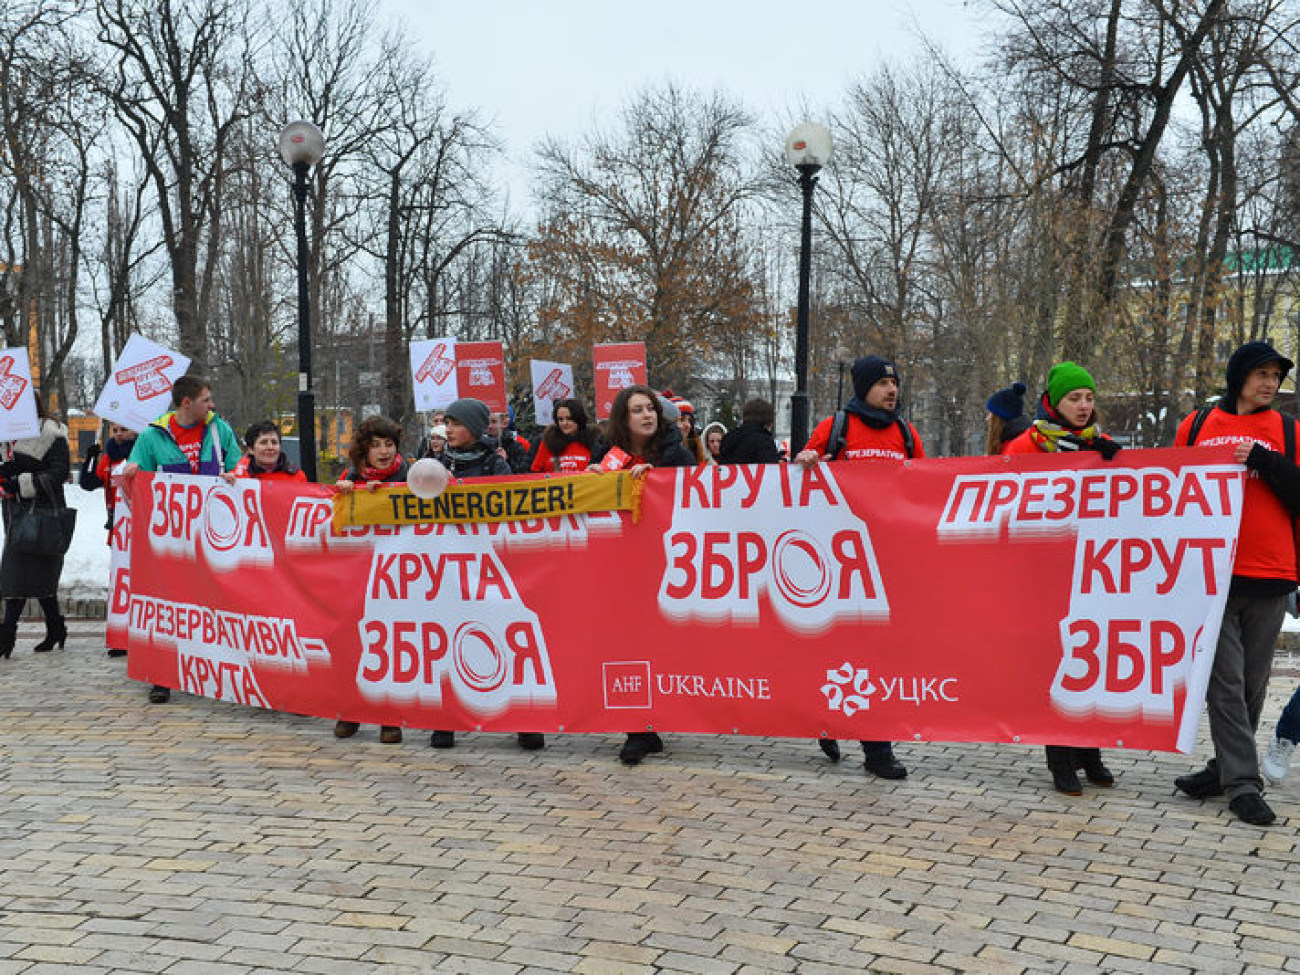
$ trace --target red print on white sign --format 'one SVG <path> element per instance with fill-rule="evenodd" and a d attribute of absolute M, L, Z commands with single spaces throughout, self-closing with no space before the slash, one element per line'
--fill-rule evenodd
<path fill-rule="evenodd" d="M 687 467 L 678 470 L 672 526 L 663 538 L 666 565 L 659 592 L 659 611 L 674 620 L 700 619 L 720 623 L 753 623 L 759 619 L 759 597 L 765 594 L 782 623 L 796 632 L 818 633 L 842 621 L 888 619 L 889 606 L 867 525 L 849 508 L 827 464 L 807 469 L 793 465 Z M 797 520 L 790 517 L 791 505 L 800 510 Z M 726 518 L 720 523 L 717 512 L 726 511 Z"/>
<path fill-rule="evenodd" d="M 16 360 L 11 356 L 2 356 L 0 360 L 0 406 L 7 410 L 11 409 L 15 406 L 30 383 L 28 379 L 21 376 L 11 374 Z"/>
<path fill-rule="evenodd" d="M 558 693 L 539 616 L 525 605 L 503 562 L 496 555 L 491 537 L 484 535 L 403 534 L 376 540 L 367 587 L 365 616 L 359 624 L 362 649 L 355 680 L 362 695 L 371 700 L 397 703 L 442 704 L 444 684 L 462 707 L 479 716 L 495 716 L 515 705 L 555 705 Z"/>
<path fill-rule="evenodd" d="M 142 401 L 168 392 L 172 384 L 164 372 L 174 361 L 170 356 L 161 355 L 118 371 L 113 375 L 118 385 L 134 384 L 136 398 Z"/>
<path fill-rule="evenodd" d="M 442 384 L 447 378 L 455 367 L 455 359 L 448 354 L 446 343 L 440 342 L 434 345 L 429 355 L 418 369 L 415 377 L 418 383 L 431 379 L 436 384 Z"/>

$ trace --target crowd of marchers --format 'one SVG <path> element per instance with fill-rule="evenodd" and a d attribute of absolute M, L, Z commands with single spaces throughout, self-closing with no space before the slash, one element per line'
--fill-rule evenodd
<path fill-rule="evenodd" d="M 515 430 L 511 413 L 494 413 L 479 399 L 462 398 L 435 413 L 412 458 L 402 454 L 403 429 L 387 416 L 369 416 L 358 426 L 337 491 L 346 492 L 405 482 L 412 461 L 438 460 L 453 478 L 497 477 L 530 472 L 574 475 L 623 470 L 638 478 L 652 468 L 720 464 L 900 462 L 926 456 L 919 433 L 901 414 L 902 381 L 893 363 L 870 354 L 852 365 L 853 395 L 841 410 L 819 422 L 805 446 L 789 459 L 773 437 L 774 407 L 762 398 L 744 403 L 740 424 L 730 431 L 717 422 L 698 429 L 694 407 L 685 399 L 641 385 L 628 386 L 615 397 L 608 420 L 593 424 L 580 399 L 555 401 L 550 424 L 532 444 Z M 1300 469 L 1296 463 L 1297 421 L 1274 408 L 1280 387 L 1295 365 L 1267 342 L 1253 341 L 1238 347 L 1228 361 L 1224 395 L 1185 417 L 1177 431 L 1176 445 L 1229 446 L 1248 472 L 1231 583 L 1206 697 L 1213 756 L 1204 768 L 1175 779 L 1176 789 L 1197 800 L 1223 796 L 1233 814 L 1248 824 L 1269 825 L 1276 816 L 1264 798 L 1265 783 L 1285 777 L 1300 736 L 1300 688 L 1285 707 L 1262 761 L 1254 743 L 1272 670 L 1274 648 L 1300 576 L 1294 520 L 1300 513 Z M 106 442 L 82 466 L 80 485 L 105 490 L 110 524 L 117 491 L 111 469 L 128 478 L 137 471 L 186 473 L 226 478 L 306 480 L 282 449 L 279 427 L 267 420 L 248 427 L 242 448 L 229 424 L 216 413 L 211 385 L 200 377 L 184 376 L 172 387 L 172 408 L 138 435 L 114 425 Z M 42 653 L 64 645 L 67 633 L 57 596 L 63 556 L 15 550 L 9 529 L 19 506 L 62 507 L 70 468 L 67 432 L 38 399 L 40 436 L 0 445 L 5 542 L 0 569 L 0 659 L 11 657 L 24 604 L 35 597 L 44 612 L 46 634 L 34 649 Z M 997 391 L 987 399 L 987 454 L 1094 451 L 1110 461 L 1121 448 L 1101 430 L 1096 383 L 1087 369 L 1067 360 L 1051 367 L 1041 394 L 1026 410 L 1024 382 Z M 1046 764 L 1056 791 L 1081 795 L 1080 771 L 1093 786 L 1109 787 L 1115 780 L 1096 748 L 1046 746 Z M 864 768 L 887 780 L 908 775 L 889 741 L 863 741 Z M 656 732 L 631 732 L 618 753 L 623 764 L 636 765 L 665 746 Z M 545 748 L 543 733 L 520 732 L 517 743 L 528 751 Z M 435 730 L 429 743 L 436 748 L 455 747 L 453 731 Z M 342 719 L 333 731 L 341 739 L 357 734 L 359 722 Z M 388 744 L 402 741 L 401 727 L 383 726 L 379 737 Z M 167 703 L 171 691 L 160 684 L 149 689 L 149 702 Z M 819 747 L 833 761 L 841 757 L 838 741 L 823 738 Z"/>

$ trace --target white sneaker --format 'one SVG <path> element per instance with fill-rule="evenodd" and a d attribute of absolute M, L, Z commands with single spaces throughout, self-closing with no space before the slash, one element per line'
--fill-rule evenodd
<path fill-rule="evenodd" d="M 1263 774 L 1272 784 L 1280 783 L 1286 776 L 1293 756 L 1297 746 L 1295 742 L 1275 736 L 1272 740 L 1261 764 Z"/>

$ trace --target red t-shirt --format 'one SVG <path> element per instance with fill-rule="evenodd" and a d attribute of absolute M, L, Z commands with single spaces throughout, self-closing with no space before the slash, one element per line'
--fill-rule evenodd
<path fill-rule="evenodd" d="M 174 415 L 169 420 L 169 429 L 175 441 L 185 455 L 193 473 L 197 474 L 199 470 L 204 430 L 204 424 L 201 422 L 192 427 L 185 427 L 179 424 Z"/>
<path fill-rule="evenodd" d="M 855 415 L 849 413 L 845 433 L 845 445 L 836 460 L 886 459 L 902 461 L 908 459 L 904 438 L 897 423 L 891 423 L 887 428 L 874 428 Z M 816 450 L 819 455 L 826 455 L 834 417 L 830 416 L 820 422 L 813 432 L 804 449 Z M 920 437 L 912 427 L 914 445 L 913 458 L 924 458 L 925 454 Z"/>
<path fill-rule="evenodd" d="M 587 447 L 576 441 L 570 442 L 558 457 L 551 454 L 544 441 L 540 444 L 530 471 L 536 473 L 546 473 L 557 472 L 567 474 L 585 472 L 590 463 L 591 453 Z"/>
<path fill-rule="evenodd" d="M 1293 580 L 1297 578 L 1297 564 L 1291 514 L 1259 475 L 1251 470 L 1246 478 L 1238 544 L 1233 572 L 1237 576 L 1273 580 Z M 1283 415 L 1274 409 L 1240 416 L 1215 408 L 1209 412 L 1197 436 L 1196 446 L 1209 446 L 1259 443 L 1268 449 L 1279 452 L 1286 450 L 1283 435 Z M 1179 446 L 1186 445 L 1195 412 L 1182 420 L 1174 443 Z"/>

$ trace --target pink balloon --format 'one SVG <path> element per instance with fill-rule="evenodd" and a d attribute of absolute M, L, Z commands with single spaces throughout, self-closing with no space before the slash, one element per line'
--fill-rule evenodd
<path fill-rule="evenodd" d="M 449 483 L 449 472 L 441 462 L 431 458 L 422 458 L 410 466 L 407 476 L 407 485 L 411 492 L 418 497 L 428 499 L 440 495 Z"/>

